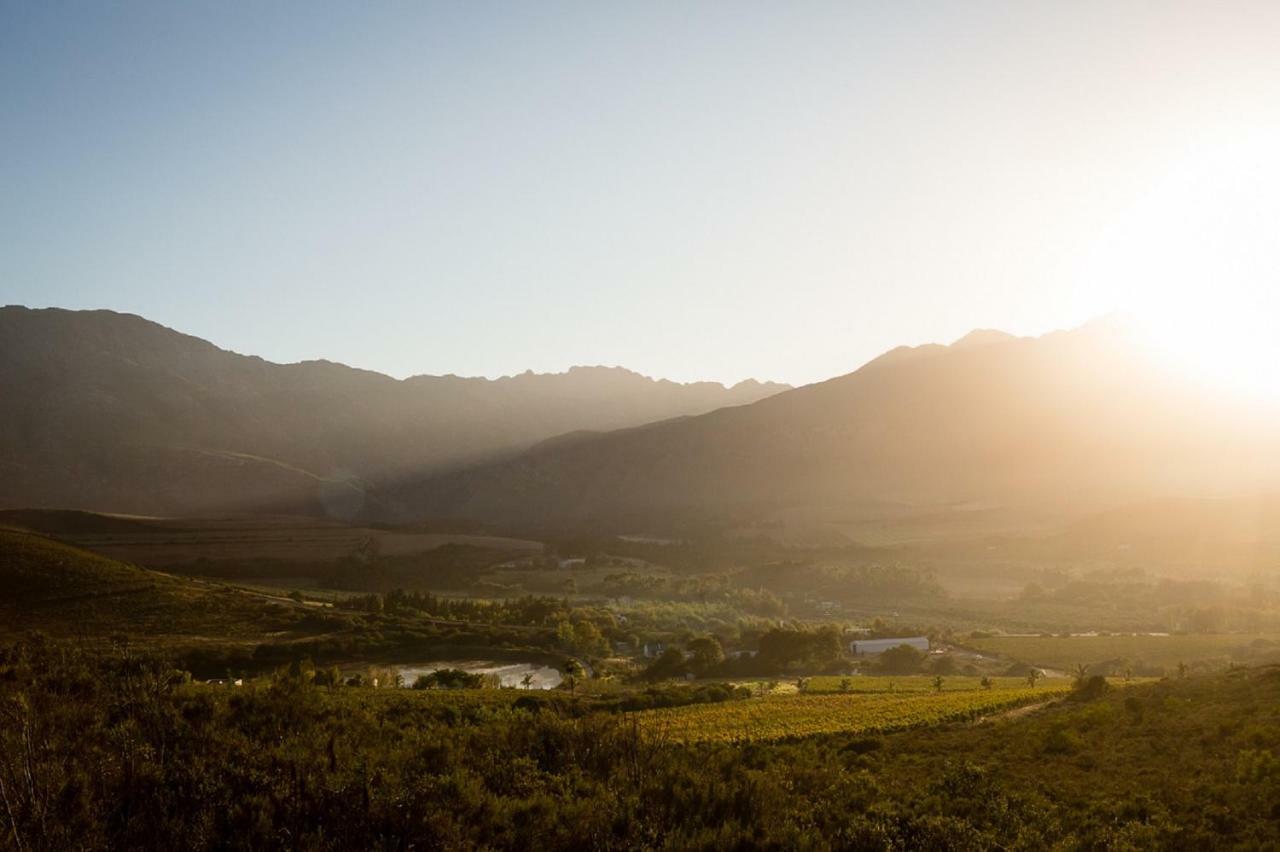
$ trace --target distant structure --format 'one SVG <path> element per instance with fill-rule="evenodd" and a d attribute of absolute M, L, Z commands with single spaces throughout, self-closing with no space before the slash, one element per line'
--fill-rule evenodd
<path fill-rule="evenodd" d="M 652 643 L 645 643 L 642 647 L 642 653 L 645 658 L 655 658 L 661 655 L 666 649 L 666 643 L 654 642 Z"/>
<path fill-rule="evenodd" d="M 860 639 L 850 642 L 850 653 L 855 656 L 874 656 L 901 645 L 906 645 L 926 653 L 930 650 L 929 638 L 922 636 L 915 637 L 902 637 L 879 639 Z"/>

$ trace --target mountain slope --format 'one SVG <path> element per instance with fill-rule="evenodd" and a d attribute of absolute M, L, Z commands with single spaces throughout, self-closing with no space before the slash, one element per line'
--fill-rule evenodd
<path fill-rule="evenodd" d="M 281 365 L 232 353 L 135 316 L 103 311 L 77 311 L 0 308 L 0 395 L 7 413 L 0 423 L 0 506 L 55 506 L 157 514 L 266 510 L 301 510 L 351 516 L 361 511 L 370 483 L 411 475 L 419 476 L 515 452 L 557 435 L 577 430 L 607 430 L 759 400 L 784 387 L 748 381 L 727 389 L 718 384 L 659 382 L 619 368 L 574 368 L 561 375 L 524 374 L 495 380 L 420 375 L 403 381 L 325 361 Z"/>
<path fill-rule="evenodd" d="M 1098 509 L 1149 496 L 1242 493 L 1280 481 L 1280 417 L 1217 398 L 1157 368 L 1122 331 L 1106 323 L 1028 340 L 983 332 L 950 346 L 895 350 L 849 375 L 783 393 L 750 405 L 536 448 L 518 458 L 416 483 L 393 496 L 407 511 L 436 516 L 450 514 L 525 526 L 585 523 L 622 528 L 760 519 L 784 511 L 865 512 L 867 505 L 891 503 L 913 507 L 1041 507 L 1060 513 Z"/>

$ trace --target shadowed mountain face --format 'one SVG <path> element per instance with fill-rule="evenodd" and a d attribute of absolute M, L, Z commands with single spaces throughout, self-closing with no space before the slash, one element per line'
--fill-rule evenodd
<path fill-rule="evenodd" d="M 517 458 L 403 487 L 394 498 L 410 514 L 461 516 L 527 526 L 593 525 L 616 528 L 670 528 L 697 522 L 733 524 L 780 517 L 864 518 L 879 511 L 1037 511 L 1043 517 L 1068 517 L 1158 495 L 1211 496 L 1259 491 L 1280 484 L 1280 420 L 1273 411 L 1218 397 L 1154 366 L 1124 332 L 1112 325 L 1098 324 L 1027 340 L 990 332 L 972 334 L 953 345 L 895 349 L 852 374 L 782 393 L 748 406 L 540 447 Z"/>
<path fill-rule="evenodd" d="M 138 317 L 105 311 L 77 311 L 0 308 L 0 506 L 56 506 L 157 514 L 287 510 L 349 515 L 380 512 L 365 500 L 371 484 L 423 476 L 517 452 L 546 439 L 577 430 L 610 430 L 759 400 L 786 387 L 749 381 L 727 389 L 716 383 L 681 384 L 653 380 L 619 368 L 579 367 L 554 375 L 525 374 L 496 380 L 425 375 L 403 380 L 324 361 L 282 365 L 232 353 Z"/>

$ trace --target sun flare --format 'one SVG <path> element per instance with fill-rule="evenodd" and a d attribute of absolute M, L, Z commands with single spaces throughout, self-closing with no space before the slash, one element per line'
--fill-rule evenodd
<path fill-rule="evenodd" d="M 1083 264 L 1082 287 L 1101 302 L 1109 302 L 1134 319 L 1138 331 L 1155 353 L 1184 375 L 1229 391 L 1280 398 L 1280 273 L 1272 261 L 1276 233 L 1280 233 L 1280 171 L 1273 162 L 1280 135 L 1273 129 L 1246 135 L 1246 139 L 1199 146 L 1174 159 L 1143 196 L 1106 226 Z"/>

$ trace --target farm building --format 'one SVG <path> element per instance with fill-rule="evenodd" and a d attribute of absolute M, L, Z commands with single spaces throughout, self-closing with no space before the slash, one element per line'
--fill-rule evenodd
<path fill-rule="evenodd" d="M 850 643 L 850 653 L 855 656 L 874 656 L 901 645 L 907 645 L 923 652 L 929 652 L 930 646 L 928 638 L 923 636 L 903 637 L 881 639 L 863 639 L 855 640 Z"/>
<path fill-rule="evenodd" d="M 652 643 L 645 643 L 642 647 L 642 653 L 645 658 L 655 658 L 661 655 L 666 649 L 665 643 L 657 642 Z"/>

